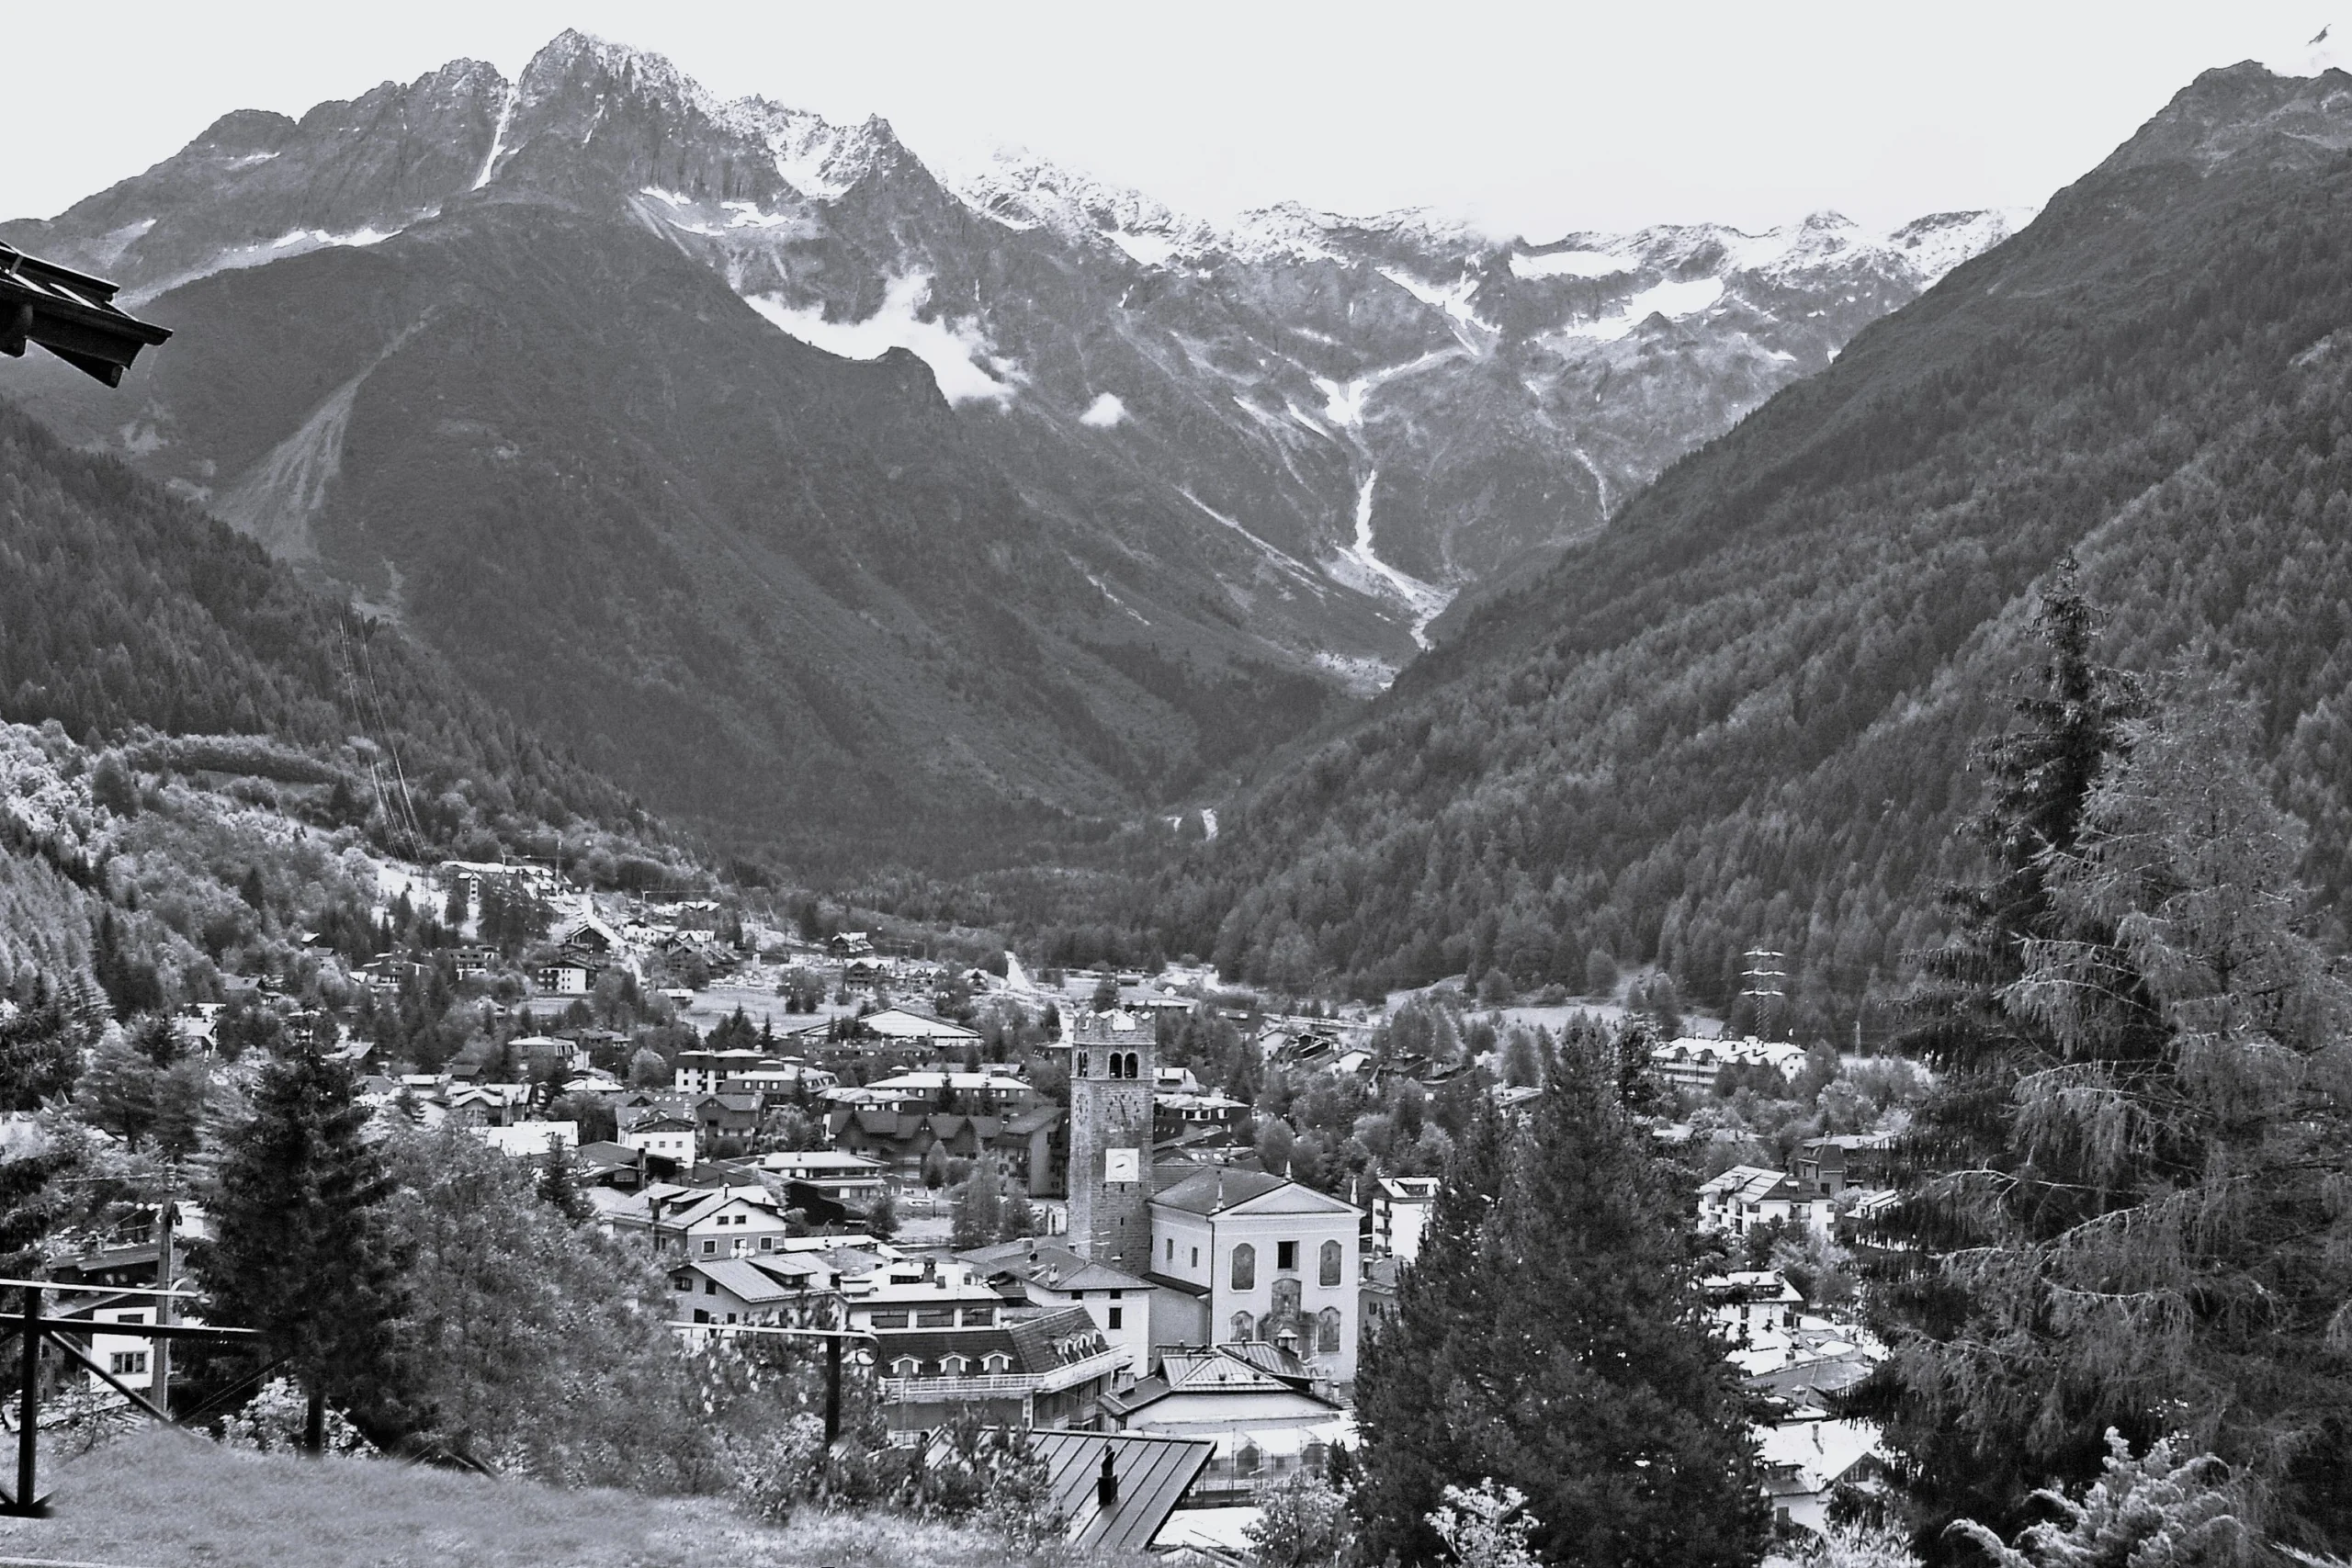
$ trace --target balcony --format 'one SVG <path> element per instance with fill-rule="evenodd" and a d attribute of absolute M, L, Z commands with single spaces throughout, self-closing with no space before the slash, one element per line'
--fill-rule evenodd
<path fill-rule="evenodd" d="M 1110 1376 L 1130 1360 L 1125 1349 L 1107 1350 L 1039 1373 L 981 1374 L 953 1377 L 882 1378 L 877 1380 L 883 1403 L 977 1400 L 1055 1393 L 1098 1378 Z"/>

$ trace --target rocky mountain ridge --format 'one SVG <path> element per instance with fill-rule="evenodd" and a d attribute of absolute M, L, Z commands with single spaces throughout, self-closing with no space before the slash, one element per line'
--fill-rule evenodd
<path fill-rule="evenodd" d="M 2015 229 L 2020 214 L 1946 214 L 1872 236 L 1830 213 L 1760 236 L 1705 224 L 1529 243 L 1492 239 L 1419 213 L 1356 220 L 1286 205 L 1222 228 L 1020 153 L 941 182 L 879 118 L 847 126 L 757 97 L 721 103 L 662 58 L 574 32 L 556 39 L 512 82 L 471 60 L 291 118 L 248 110 L 226 116 L 176 156 L 45 223 L 9 226 L 25 243 L 118 276 L 140 304 L 218 270 L 269 265 L 318 248 L 372 246 L 460 205 L 526 193 L 628 215 L 687 248 L 785 333 L 854 358 L 904 346 L 926 361 L 952 405 L 985 404 L 1046 428 L 1015 433 L 1012 452 L 1078 440 L 1196 532 L 1224 528 L 1244 555 L 1218 575 L 1287 583 L 1321 603 L 1288 616 L 1239 592 L 1286 654 L 1375 685 L 1418 644 L 1420 627 L 1461 585 L 1589 531 L 1676 455 L 1725 427 L 1781 383 L 1825 364 L 1854 330 Z"/>
<path fill-rule="evenodd" d="M 303 115 L 229 114 L 172 158 L 51 220 L 0 226 L 13 243 L 118 276 L 146 312 L 183 330 L 171 357 L 114 400 L 29 374 L 28 403 L 79 443 L 108 448 L 422 633 L 483 689 L 669 810 L 729 831 L 834 838 L 864 807 L 804 798 L 845 767 L 888 778 L 902 805 L 1037 819 L 1121 818 L 1182 796 L 1395 674 L 1456 593 L 1582 538 L 1675 454 L 1716 434 L 2011 221 L 1965 214 L 1871 237 L 1826 214 L 1774 237 L 1694 227 L 1525 246 L 1410 214 L 1358 222 L 1283 208 L 1224 231 L 1031 160 L 943 181 L 878 119 L 845 126 L 759 98 L 720 103 L 662 58 L 567 32 L 512 81 L 469 61 Z"/>

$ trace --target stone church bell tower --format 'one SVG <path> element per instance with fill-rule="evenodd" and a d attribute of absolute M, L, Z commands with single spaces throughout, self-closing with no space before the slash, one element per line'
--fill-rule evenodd
<path fill-rule="evenodd" d="M 1076 1016 L 1072 1024 L 1069 1089 L 1071 1097 L 1069 1177 L 1069 1243 L 1081 1256 L 1140 1274 L 1152 1268 L 1149 1209 L 1155 1048 L 1152 1019 L 1117 1011 Z"/>

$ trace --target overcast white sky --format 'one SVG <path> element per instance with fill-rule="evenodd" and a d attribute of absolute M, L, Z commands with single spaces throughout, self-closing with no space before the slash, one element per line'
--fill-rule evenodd
<path fill-rule="evenodd" d="M 883 114 L 918 153 L 939 160 L 1012 142 L 1211 216 L 1283 198 L 1356 214 L 1420 204 L 1540 241 L 1574 230 L 1705 219 L 1762 228 L 1826 207 L 1875 225 L 1953 208 L 2037 203 L 2095 164 L 2201 69 L 2249 58 L 2289 59 L 2330 19 L 2335 0 L 2069 1 L 1803 0 L 1611 4 L 1423 0 L 1413 6 L 1228 0 L 1145 6 L 1124 0 L 1016 4 L 773 0 L 728 6 L 604 0 L 401 0 L 365 6 L 127 1 L 99 8 L 18 6 L 9 20 L 6 85 L 11 150 L 0 169 L 0 216 L 45 216 L 169 154 L 222 112 L 243 107 L 300 111 L 469 55 L 514 73 L 537 48 L 567 25 L 663 53 L 722 96 L 758 93 L 839 118 Z"/>

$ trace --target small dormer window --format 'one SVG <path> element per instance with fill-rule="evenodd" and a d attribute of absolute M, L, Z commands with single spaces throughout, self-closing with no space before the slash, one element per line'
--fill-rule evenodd
<path fill-rule="evenodd" d="M 912 1356 L 902 1356 L 892 1359 L 893 1375 L 901 1378 L 913 1378 L 920 1374 L 922 1363 L 920 1359 Z"/>
<path fill-rule="evenodd" d="M 1011 1357 L 1005 1351 L 989 1352 L 981 1359 L 984 1371 L 991 1375 L 1007 1374 L 1011 1369 Z"/>
<path fill-rule="evenodd" d="M 959 1355 L 950 1355 L 941 1359 L 941 1375 L 950 1377 L 960 1377 L 966 1374 L 969 1365 L 968 1358 Z"/>

